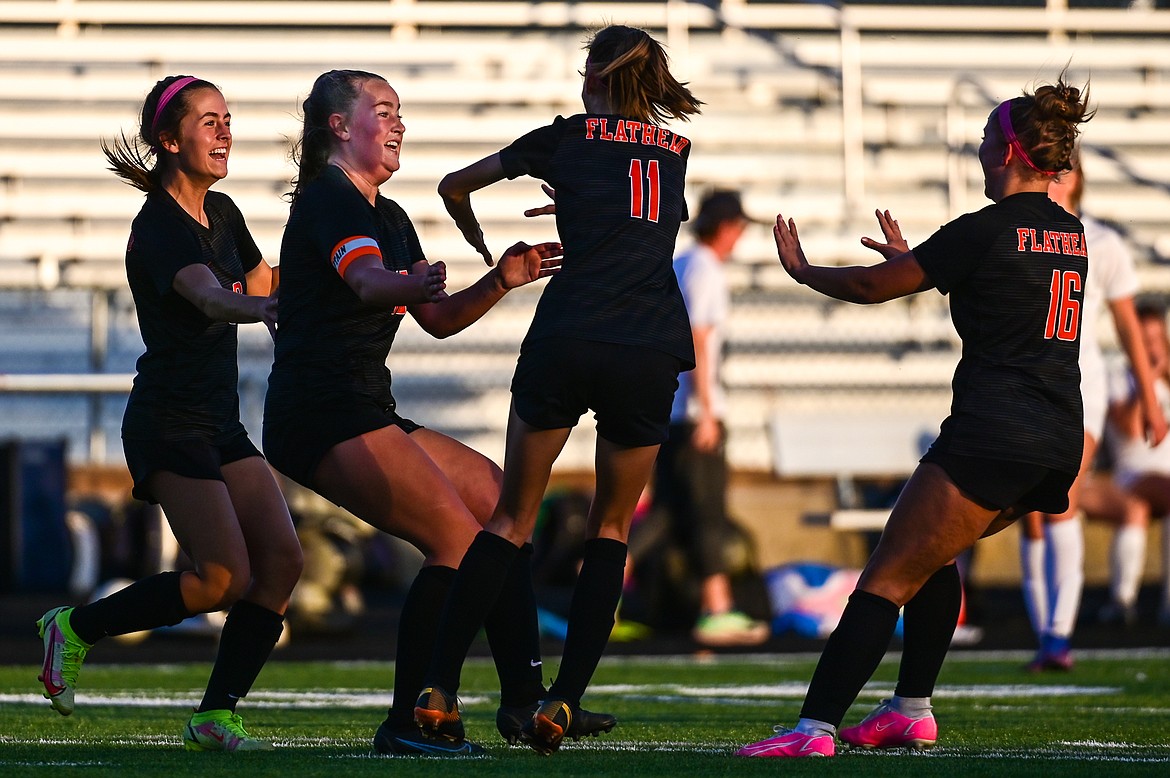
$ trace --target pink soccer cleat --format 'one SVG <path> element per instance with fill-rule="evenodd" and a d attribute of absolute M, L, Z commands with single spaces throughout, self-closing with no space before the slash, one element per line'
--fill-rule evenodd
<path fill-rule="evenodd" d="M 736 752 L 736 756 L 755 757 L 830 757 L 835 755 L 835 746 L 833 738 L 829 735 L 809 735 L 779 726 L 774 730 L 777 734 L 770 738 L 744 746 Z"/>
<path fill-rule="evenodd" d="M 897 748 L 902 747 L 922 750 L 932 748 L 937 741 L 938 727 L 933 715 L 928 713 L 925 717 L 915 719 L 904 715 L 892 708 L 889 700 L 883 700 L 860 724 L 840 730 L 840 739 L 854 747 L 866 749 L 881 748 Z"/>

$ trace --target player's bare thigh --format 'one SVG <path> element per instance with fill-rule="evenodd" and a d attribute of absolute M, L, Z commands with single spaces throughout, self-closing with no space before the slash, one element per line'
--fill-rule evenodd
<path fill-rule="evenodd" d="M 397 426 L 387 426 L 339 443 L 327 452 L 314 474 L 315 487 L 324 496 L 378 529 L 406 540 L 421 550 L 429 563 L 457 567 L 466 549 L 481 527 L 464 504 L 456 488 L 424 448 Z"/>
<path fill-rule="evenodd" d="M 859 589 L 881 596 L 901 606 L 905 604 L 931 575 L 988 532 L 1002 512 L 980 506 L 958 488 L 939 465 L 925 463 L 919 465 L 899 496 L 876 549 L 867 564 L 858 583 Z"/>

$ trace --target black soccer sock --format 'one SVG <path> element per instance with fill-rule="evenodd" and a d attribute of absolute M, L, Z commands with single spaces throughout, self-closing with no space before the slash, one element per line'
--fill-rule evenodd
<path fill-rule="evenodd" d="M 865 591 L 855 590 L 851 595 L 838 625 L 829 638 L 812 677 L 800 717 L 839 726 L 846 712 L 878 666 L 888 647 L 897 622 L 899 609 L 893 602 Z"/>
<path fill-rule="evenodd" d="M 956 628 L 962 601 L 962 585 L 956 564 L 949 564 L 936 571 L 905 606 L 903 612 L 903 650 L 895 694 L 900 697 L 923 698 L 931 696 Z"/>
<path fill-rule="evenodd" d="M 544 695 L 543 664 L 541 660 L 541 628 L 536 611 L 536 593 L 532 588 L 532 543 L 524 543 L 513 561 L 495 603 L 483 624 L 496 668 L 496 675 L 500 676 L 500 704 L 512 708 L 522 708 L 540 700 Z"/>
<path fill-rule="evenodd" d="M 412 726 L 414 705 L 424 685 L 424 676 L 432 655 L 443 609 L 456 574 L 455 568 L 435 565 L 424 567 L 417 574 L 406 597 L 399 617 L 392 707 L 388 711 L 387 721 L 394 727 Z"/>
<path fill-rule="evenodd" d="M 182 573 L 173 571 L 160 573 L 140 580 L 95 602 L 74 609 L 69 616 L 70 626 L 80 639 L 91 645 L 103 637 L 120 635 L 177 624 L 193 614 L 183 602 L 180 581 Z"/>
<path fill-rule="evenodd" d="M 579 705 L 607 644 L 615 622 L 615 615 L 622 591 L 627 550 L 627 544 L 609 538 L 593 538 L 585 544 L 581 569 L 574 590 L 568 621 L 568 628 L 558 675 L 549 692 L 550 697 L 567 700 L 573 706 Z"/>
<path fill-rule="evenodd" d="M 239 600 L 230 609 L 221 633 L 217 656 L 198 712 L 227 709 L 234 712 L 237 702 L 246 695 L 265 664 L 283 630 L 284 616 L 249 600 Z"/>
<path fill-rule="evenodd" d="M 486 619 L 484 625 L 500 682 L 501 692 L 500 705 L 512 707 L 524 707 L 541 699 L 546 692 L 543 684 L 539 626 L 531 570 L 533 544 L 526 543 L 513 560 L 496 602 Z"/>
<path fill-rule="evenodd" d="M 434 651 L 424 686 L 439 686 L 451 694 L 455 694 L 459 686 L 462 666 L 472 643 L 494 605 L 519 549 L 506 539 L 487 531 L 480 531 L 463 557 L 444 608 L 434 646 Z"/>

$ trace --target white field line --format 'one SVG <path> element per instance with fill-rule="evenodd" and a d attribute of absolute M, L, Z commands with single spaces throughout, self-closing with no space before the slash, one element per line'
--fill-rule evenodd
<path fill-rule="evenodd" d="M 752 705 L 771 700 L 803 699 L 808 685 L 802 681 L 776 684 L 699 686 L 682 684 L 599 684 L 590 688 L 591 694 L 619 696 L 629 699 L 647 699 L 666 702 L 681 701 Z M 393 701 L 389 692 L 351 689 L 294 691 L 258 690 L 248 696 L 249 707 L 317 709 L 338 708 L 387 708 Z M 936 691 L 936 699 L 1038 699 L 1069 696 L 1100 697 L 1118 695 L 1123 691 L 1120 687 L 1102 686 L 1006 684 L 940 686 Z M 86 706 L 151 707 L 191 706 L 200 698 L 201 692 L 195 689 L 183 691 L 126 691 L 78 692 L 78 702 Z M 46 705 L 44 698 L 35 693 L 0 693 L 0 704 Z M 469 709 L 495 705 L 495 694 L 469 694 L 460 698 Z M 871 685 L 861 692 L 864 696 L 879 695 L 889 690 L 885 686 Z M 1155 709 L 1150 712 L 1170 712 Z"/>
<path fill-rule="evenodd" d="M 851 760 L 889 758 L 912 759 L 955 758 L 993 760 L 1034 760 L 1103 763 L 1170 764 L 1170 746 L 1142 746 L 1132 742 L 1088 741 L 1059 741 L 1049 747 L 987 750 L 939 747 L 926 752 L 882 751 L 843 751 L 839 757 Z M 656 742 L 621 740 L 605 738 L 564 744 L 561 750 L 572 751 L 618 753 L 649 752 L 682 753 L 701 755 L 730 755 L 743 743 L 727 740 L 699 741 L 664 741 Z M 329 759 L 383 759 L 372 752 L 367 738 L 296 737 L 276 742 L 278 747 L 299 749 L 326 748 L 354 749 L 353 753 L 324 755 Z M 0 744 L 81 747 L 92 745 L 94 740 L 83 738 L 22 738 L 0 735 Z M 68 760 L 36 761 L 0 759 L 0 767 L 86 767 L 107 765 L 100 761 Z M 157 735 L 104 741 L 108 745 L 179 745 L 178 737 Z M 502 745 L 493 750 L 497 755 L 510 749 Z"/>
<path fill-rule="evenodd" d="M 1170 746 L 1141 746 L 1133 743 L 1090 741 L 1067 741 L 1055 743 L 1052 747 L 1033 749 L 994 749 L 990 750 L 939 748 L 924 752 L 886 751 L 843 751 L 838 758 L 851 760 L 895 758 L 899 759 L 976 758 L 986 760 L 1034 760 L 1103 763 L 1170 764 Z M 729 755 L 742 744 L 737 741 L 722 740 L 697 742 L 671 741 L 655 742 L 600 739 L 563 744 L 562 750 L 571 751 L 618 753 L 648 752 Z M 322 747 L 353 748 L 355 753 L 326 755 L 330 759 L 386 759 L 371 752 L 367 739 L 294 738 L 287 741 L 276 741 L 279 748 L 307 748 Z M 26 739 L 0 736 L 0 744 L 24 745 L 91 746 L 94 741 L 85 739 Z M 0 767 L 51 766 L 105 766 L 102 761 L 33 761 L 0 759 Z M 124 740 L 106 741 L 110 745 L 140 745 L 147 741 L 158 744 L 178 745 L 178 738 L 140 738 L 133 741 Z M 501 746 L 493 751 L 498 754 L 512 749 Z"/>
<path fill-rule="evenodd" d="M 695 665 L 714 666 L 779 666 L 818 661 L 819 653 L 772 653 L 726 654 L 705 653 L 690 655 L 626 655 L 606 656 L 602 661 L 603 665 L 638 666 L 691 666 Z M 1035 652 L 1023 650 L 985 650 L 956 648 L 948 653 L 947 664 L 972 663 L 1009 662 L 1022 664 L 1034 658 Z M 1075 654 L 1078 660 L 1115 660 L 1170 659 L 1170 647 L 1147 647 L 1141 648 L 1098 649 L 1076 649 Z M 885 654 L 884 662 L 897 661 L 901 655 L 899 651 L 891 650 Z M 485 662 L 490 664 L 490 660 L 471 660 Z"/>

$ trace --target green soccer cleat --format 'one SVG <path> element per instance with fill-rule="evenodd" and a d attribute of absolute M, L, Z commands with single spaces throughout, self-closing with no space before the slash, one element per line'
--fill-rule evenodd
<path fill-rule="evenodd" d="M 692 629 L 692 636 L 695 641 L 703 645 L 715 647 L 745 646 L 758 645 L 766 641 L 770 634 L 770 626 L 765 622 L 754 620 L 742 612 L 730 611 L 725 613 L 703 615 Z"/>
<path fill-rule="evenodd" d="M 80 667 L 92 645 L 84 642 L 75 634 L 69 624 L 69 617 L 73 607 L 58 607 L 48 611 L 37 622 L 38 632 L 44 643 L 44 655 L 42 671 L 38 678 L 44 686 L 43 695 L 62 716 L 69 716 L 75 709 L 75 688 Z"/>
<path fill-rule="evenodd" d="M 266 751 L 275 749 L 274 743 L 252 737 L 245 729 L 241 716 L 227 709 L 220 709 L 194 713 L 184 729 L 182 736 L 184 746 L 187 751 L 223 751 L 227 752 L 244 751 Z"/>

